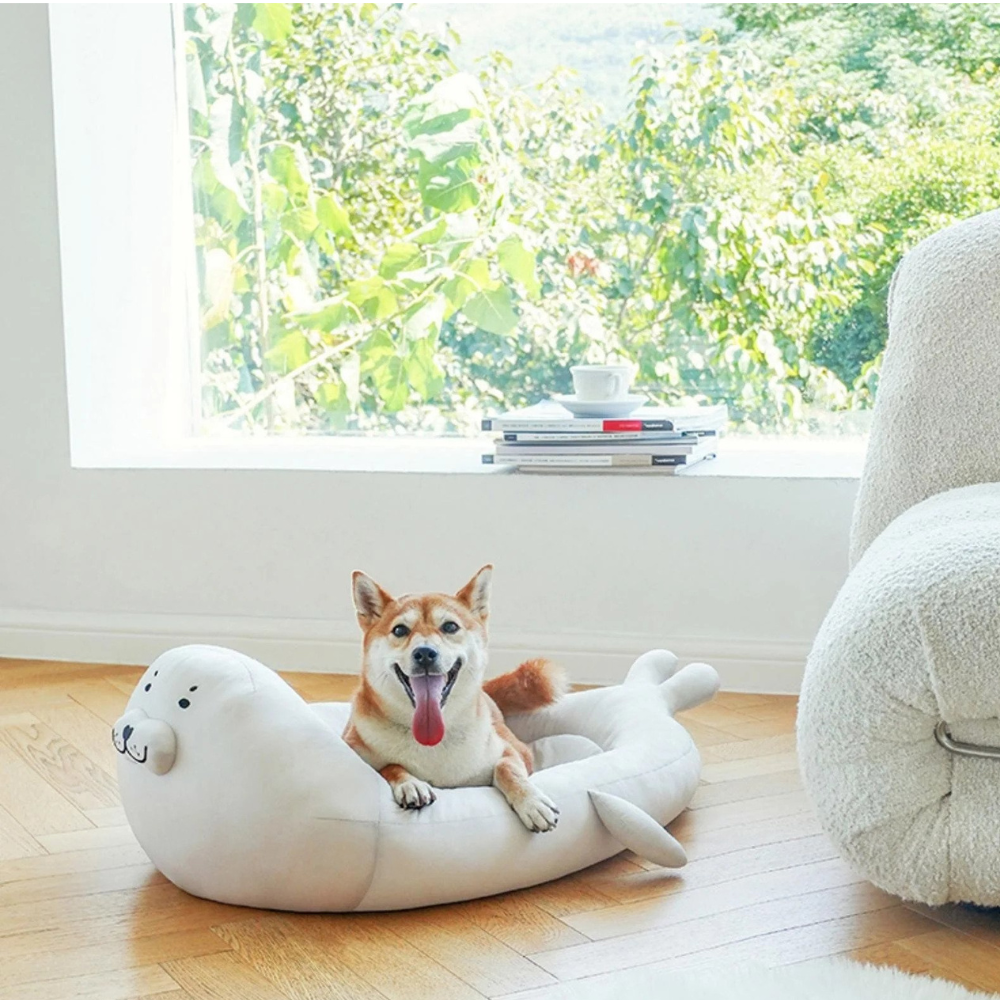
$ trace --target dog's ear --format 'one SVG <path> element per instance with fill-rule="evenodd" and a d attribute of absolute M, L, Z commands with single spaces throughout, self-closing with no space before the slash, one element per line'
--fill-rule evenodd
<path fill-rule="evenodd" d="M 456 598 L 470 609 L 474 615 L 483 620 L 488 619 L 493 565 L 487 564 L 480 569 L 466 585 L 457 592 Z"/>
<path fill-rule="evenodd" d="M 357 614 L 358 621 L 362 629 L 366 630 L 374 624 L 382 615 L 387 607 L 394 599 L 372 579 L 361 571 L 355 571 L 352 578 L 353 582 L 353 598 Z"/>

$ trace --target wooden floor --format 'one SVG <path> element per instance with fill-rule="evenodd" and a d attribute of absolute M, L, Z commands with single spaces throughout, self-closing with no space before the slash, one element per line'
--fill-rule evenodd
<path fill-rule="evenodd" d="M 654 870 L 629 853 L 552 884 L 482 901 L 399 914 L 298 916 L 230 907 L 191 898 L 165 881 L 150 865 L 125 824 L 114 778 L 116 762 L 108 734 L 140 670 L 0 660 L 0 999 L 5 1000 L 119 1000 L 155 996 L 168 1000 L 380 1000 L 464 1000 L 515 995 L 545 1000 L 559 980 L 598 976 L 646 963 L 672 970 L 748 959 L 783 965 L 835 954 L 942 976 L 977 988 L 1000 989 L 1000 917 L 956 907 L 933 911 L 907 906 L 867 884 L 837 858 L 811 813 L 797 776 L 794 740 L 795 701 L 791 698 L 726 694 L 682 717 L 704 753 L 703 781 L 690 809 L 670 827 L 687 847 L 691 862 L 679 875 Z M 301 674 L 287 678 L 308 700 L 344 699 L 353 683 L 349 678 Z"/>

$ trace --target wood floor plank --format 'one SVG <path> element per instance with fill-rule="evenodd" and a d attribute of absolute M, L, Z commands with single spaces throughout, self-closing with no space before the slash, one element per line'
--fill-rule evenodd
<path fill-rule="evenodd" d="M 746 877 L 800 867 L 836 858 L 838 854 L 825 835 L 819 835 L 755 847 L 693 861 L 677 872 L 644 869 L 600 884 L 602 893 L 617 903 L 628 903 L 688 890 L 721 884 Z"/>
<path fill-rule="evenodd" d="M 19 825 L 42 843 L 40 838 L 44 836 L 92 829 L 92 825 L 81 812 L 56 789 L 49 784 L 45 776 L 29 765 L 17 751 L 0 738 L 0 804 Z"/>
<path fill-rule="evenodd" d="M 722 743 L 732 742 L 738 739 L 729 732 L 709 726 L 692 719 L 684 719 L 683 724 L 702 751 Z"/>
<path fill-rule="evenodd" d="M 119 827 L 127 825 L 127 819 L 123 806 L 112 806 L 100 808 L 83 810 L 84 814 L 95 827 Z"/>
<path fill-rule="evenodd" d="M 329 953 L 372 986 L 388 1000 L 422 1000 L 430 996 L 438 1000 L 479 1000 L 481 994 L 429 956 L 394 933 L 381 928 L 382 916 L 365 914 L 343 919 L 324 917 L 298 917 L 292 921 L 298 933 L 327 948 Z"/>
<path fill-rule="evenodd" d="M 0 727 L 0 743 L 13 751 L 55 790 L 80 810 L 97 809 L 121 805 L 116 781 L 49 727 L 41 723 L 28 725 Z"/>
<path fill-rule="evenodd" d="M 853 960 L 866 964 L 881 966 L 890 966 L 912 974 L 923 975 L 932 972 L 934 965 L 930 960 L 919 956 L 914 952 L 906 950 L 899 941 L 887 941 L 853 949 L 848 956 Z M 908 940 L 919 941 L 935 932 L 931 931 L 926 934 L 918 935 Z"/>
<path fill-rule="evenodd" d="M 772 756 L 776 754 L 794 754 L 796 749 L 796 739 L 794 733 L 784 733 L 761 738 L 732 741 L 718 744 L 713 747 L 713 752 L 717 759 L 734 761 L 739 760 L 755 759 Z"/>
<path fill-rule="evenodd" d="M 768 934 L 800 928 L 836 918 L 899 905 L 897 900 L 867 884 L 856 883 L 818 892 L 769 901 L 748 907 L 717 912 L 677 924 L 673 933 L 666 934 L 658 928 L 622 937 L 615 937 L 559 949 L 535 953 L 530 956 L 540 966 L 560 979 L 575 979 L 677 957 Z"/>
<path fill-rule="evenodd" d="M 308 701 L 349 701 L 358 684 L 358 676 L 300 672 L 298 673 L 283 673 L 284 678 Z"/>
<path fill-rule="evenodd" d="M 47 706 L 72 704 L 67 692 L 62 687 L 42 688 L 26 688 L 10 690 L 0 685 L 0 698 L 5 716 L 12 716 L 18 713 L 32 713 L 36 710 Z"/>
<path fill-rule="evenodd" d="M 230 952 L 224 952 L 166 962 L 162 967 L 174 982 L 182 987 L 193 1000 L 289 1000 L 276 987 L 257 971 Z"/>
<path fill-rule="evenodd" d="M 571 946 L 586 941 L 584 936 L 534 903 L 530 890 L 459 904 L 460 913 L 474 924 L 522 954 L 527 954 L 545 949 Z"/>
<path fill-rule="evenodd" d="M 272 983 L 289 1000 L 383 1000 L 383 995 L 340 960 L 330 948 L 298 933 L 294 917 L 266 916 L 249 920 L 239 920 L 216 926 L 213 932 L 244 961 Z"/>
<path fill-rule="evenodd" d="M 922 963 L 927 963 L 928 971 L 933 970 L 935 975 L 941 975 L 970 988 L 995 992 L 1000 986 L 1000 949 L 985 949 L 974 939 L 954 930 L 948 930 L 901 940 L 899 946 Z"/>
<path fill-rule="evenodd" d="M 754 717 L 728 707 L 714 699 L 693 709 L 678 714 L 678 720 L 685 725 L 690 721 L 728 732 L 728 726 L 754 721 Z"/>
<path fill-rule="evenodd" d="M 118 755 L 115 751 L 111 739 L 109 728 L 102 719 L 76 701 L 70 701 L 65 704 L 42 706 L 33 712 L 37 719 L 58 734 L 92 762 L 113 778 L 117 772 Z"/>
<path fill-rule="evenodd" d="M 104 678 L 108 683 L 128 698 L 133 693 L 139 678 L 140 674 L 133 679 L 129 676 L 112 676 Z"/>
<path fill-rule="evenodd" d="M 144 887 L 164 883 L 167 879 L 147 863 L 138 865 L 92 871 L 78 872 L 0 883 L 0 906 L 49 900 L 67 900 L 77 897 Z"/>
<path fill-rule="evenodd" d="M 766 821 L 779 823 L 787 817 L 794 816 L 809 811 L 810 803 L 805 794 L 799 790 L 770 795 L 758 796 L 748 800 L 729 801 L 713 805 L 705 805 L 698 809 L 686 811 L 671 824 L 671 829 L 677 837 L 696 837 L 708 832 Z"/>
<path fill-rule="evenodd" d="M 205 930 L 241 917 L 247 919 L 259 913 L 255 910 L 228 906 L 190 896 L 170 884 L 157 883 L 134 889 L 97 893 L 73 898 L 71 904 L 59 898 L 0 906 L 0 938 L 5 958 L 21 955 L 41 956 L 64 949 L 85 947 L 112 940 L 134 939 L 195 930 Z"/>
<path fill-rule="evenodd" d="M 97 945 L 66 949 L 50 953 L 42 963 L 35 955 L 6 956 L 0 966 L 0 996 L 6 997 L 10 987 L 53 980 L 69 980 L 82 976 L 150 966 L 173 960 L 208 955 L 228 950 L 228 945 L 216 935 L 207 930 L 163 934 L 154 937 L 113 939 Z"/>
<path fill-rule="evenodd" d="M 735 739 L 756 739 L 782 735 L 794 728 L 794 720 L 790 721 L 787 717 L 779 717 L 775 719 L 763 720 L 756 719 L 730 725 L 725 732 Z"/>
<path fill-rule="evenodd" d="M 801 812 L 778 818 L 768 818 L 742 825 L 736 824 L 720 828 L 710 827 L 689 836 L 680 836 L 686 847 L 688 856 L 691 861 L 722 854 L 726 854 L 752 847 L 758 847 L 815 835 L 822 832 L 818 821 L 811 812 Z"/>
<path fill-rule="evenodd" d="M 773 754 L 757 758 L 709 763 L 705 764 L 702 770 L 702 780 L 708 783 L 712 783 L 781 772 L 798 770 L 798 761 L 796 752 L 786 752 Z"/>
<path fill-rule="evenodd" d="M 819 922 L 803 927 L 741 939 L 682 954 L 662 961 L 646 963 L 634 968 L 635 980 L 623 979 L 620 970 L 587 978 L 587 985 L 597 994 L 601 987 L 607 988 L 609 997 L 640 1000 L 662 996 L 668 1000 L 673 979 L 677 973 L 724 967 L 738 968 L 749 964 L 779 966 L 838 955 L 872 947 L 908 935 L 917 935 L 933 926 L 932 922 L 899 905 Z M 502 1000 L 567 1000 L 566 985 L 510 994 Z M 650 989 L 650 979 L 659 982 L 661 989 Z"/>
<path fill-rule="evenodd" d="M 115 845 L 87 850 L 61 852 L 56 854 L 41 853 L 36 856 L 0 861 L 0 886 L 8 882 L 83 873 L 149 863 L 145 853 L 134 841 L 128 845 Z"/>
<path fill-rule="evenodd" d="M 663 964 L 668 971 L 703 968 L 717 968 L 721 965 L 741 966 L 751 962 L 771 966 L 796 964 L 803 961 L 834 956 L 883 941 L 920 934 L 930 928 L 930 922 L 897 903 L 888 907 L 852 913 L 845 917 L 819 921 L 806 926 L 744 939 L 737 942 L 717 946 L 700 953 L 693 953 Z"/>
<path fill-rule="evenodd" d="M 558 919 L 570 914 L 604 908 L 620 901 L 604 889 L 615 886 L 628 876 L 645 873 L 644 869 L 624 853 L 571 875 L 531 889 L 531 902 Z"/>
<path fill-rule="evenodd" d="M 705 783 L 700 784 L 689 806 L 689 811 L 732 802 L 743 802 L 758 798 L 768 798 L 774 795 L 802 791 L 801 775 L 793 769 L 777 773 L 752 776 L 709 784 Z"/>
<path fill-rule="evenodd" d="M 6 809 L 0 806 L 0 868 L 4 862 L 45 854 L 44 850 L 38 842 Z"/>
<path fill-rule="evenodd" d="M 933 907 L 915 903 L 906 903 L 907 906 L 938 924 L 961 932 L 995 948 L 1000 948 L 1000 915 L 997 910 L 972 907 L 955 904 L 950 904 Z"/>
<path fill-rule="evenodd" d="M 85 664 L 71 661 L 27 659 L 0 657 L 0 687 L 9 689 L 21 686 L 36 686 L 49 683 L 65 683 L 67 679 L 75 680 L 81 677 L 131 675 L 138 677 L 145 668 L 96 663 Z"/>
<path fill-rule="evenodd" d="M 3 995 L 4 1000 L 129 1000 L 137 995 L 149 995 L 160 994 L 173 990 L 176 985 L 159 964 L 135 968 L 127 968 L 87 974 L 69 978 L 48 980 L 5 988 Z"/>
<path fill-rule="evenodd" d="M 112 726 L 122 714 L 134 684 L 127 684 L 127 690 L 123 690 L 107 679 L 100 677 L 97 677 L 71 684 L 66 690 L 72 701 L 84 707 L 103 721 L 106 727 Z"/>
<path fill-rule="evenodd" d="M 755 706 L 766 705 L 770 704 L 777 696 L 767 694 L 729 691 L 719 691 L 713 700 L 720 705 L 739 711 L 744 711 Z"/>
<path fill-rule="evenodd" d="M 529 989 L 554 983 L 554 978 L 516 951 L 483 929 L 469 925 L 460 915 L 452 913 L 446 908 L 439 907 L 428 910 L 385 915 L 380 923 L 433 959 L 486 997 L 492 997 L 518 989 Z"/>
<path fill-rule="evenodd" d="M 995 991 L 1000 983 L 1000 949 L 985 949 L 973 939 L 956 930 L 946 929 L 899 940 L 884 952 L 877 963 L 872 956 L 859 959 L 877 964 L 890 964 L 916 974 L 932 973 L 974 990 Z"/>
<path fill-rule="evenodd" d="M 41 835 L 36 838 L 45 850 L 52 854 L 64 851 L 78 851 L 118 845 L 129 846 L 136 844 L 135 836 L 128 826 L 95 827 L 87 821 L 87 828 L 69 832 Z"/>
<path fill-rule="evenodd" d="M 37 715 L 27 712 L 19 712 L 12 714 L 0 714 L 0 728 L 11 725 L 17 725 L 32 724 L 39 721 Z"/>
<path fill-rule="evenodd" d="M 755 705 L 741 707 L 741 713 L 753 719 L 761 721 L 780 721 L 787 725 L 789 731 L 793 731 L 797 713 L 797 697 L 790 695 L 785 696 L 772 696 Z"/>
<path fill-rule="evenodd" d="M 686 887 L 675 892 L 566 917 L 565 922 L 593 940 L 637 934 L 656 928 L 664 928 L 702 917 L 783 899 L 854 884 L 862 881 L 861 876 L 838 857 L 797 867 L 746 875 L 723 882 L 699 887 Z"/>

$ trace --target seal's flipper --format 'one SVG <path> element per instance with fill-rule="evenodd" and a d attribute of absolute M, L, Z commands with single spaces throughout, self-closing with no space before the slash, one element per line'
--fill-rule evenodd
<path fill-rule="evenodd" d="M 711 699 L 720 687 L 720 679 L 715 669 L 707 664 L 698 662 L 687 665 L 660 685 L 667 698 L 671 715 L 677 712 L 692 708 Z"/>
<path fill-rule="evenodd" d="M 628 685 L 637 684 L 659 684 L 669 678 L 678 670 L 678 658 L 672 653 L 666 650 L 657 649 L 645 652 L 635 660 L 628 672 L 624 683 Z"/>
<path fill-rule="evenodd" d="M 644 859 L 667 868 L 679 868 L 687 863 L 686 853 L 681 844 L 649 815 L 628 801 L 610 793 L 590 790 L 588 794 L 604 826 L 618 842 Z"/>

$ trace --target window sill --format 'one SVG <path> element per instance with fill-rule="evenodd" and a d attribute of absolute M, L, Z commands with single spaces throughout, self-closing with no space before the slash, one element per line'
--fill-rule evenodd
<path fill-rule="evenodd" d="M 75 468 L 261 470 L 496 475 L 513 475 L 510 467 L 483 465 L 480 457 L 491 448 L 491 438 L 450 439 L 333 437 L 329 438 L 262 438 L 186 441 L 163 449 L 82 455 L 74 459 Z M 682 475 L 688 478 L 858 479 L 860 475 L 866 442 L 864 438 L 743 438 L 736 436 L 721 439 L 719 457 L 696 465 Z"/>

